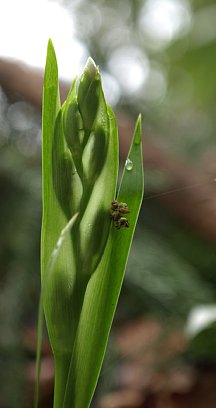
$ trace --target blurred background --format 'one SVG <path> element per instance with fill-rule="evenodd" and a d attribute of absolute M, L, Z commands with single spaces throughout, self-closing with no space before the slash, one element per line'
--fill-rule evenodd
<path fill-rule="evenodd" d="M 40 285 L 41 167 L 41 106 L 43 73 L 48 37 L 52 38 L 58 59 L 62 101 L 66 96 L 72 79 L 81 72 L 89 55 L 93 57 L 101 70 L 106 98 L 117 115 L 119 126 L 121 163 L 124 164 L 136 117 L 141 111 L 143 118 L 143 140 L 145 175 L 145 196 L 102 371 L 92 407 L 105 408 L 178 408 L 186 407 L 213 408 L 216 404 L 216 209 L 216 0 L 55 0 L 9 0 L 1 2 L 0 47 L 0 288 L 0 408 L 33 407 L 37 313 Z M 41 383 L 41 407 L 52 407 L 53 377 L 53 362 L 47 339 L 44 335 Z"/>

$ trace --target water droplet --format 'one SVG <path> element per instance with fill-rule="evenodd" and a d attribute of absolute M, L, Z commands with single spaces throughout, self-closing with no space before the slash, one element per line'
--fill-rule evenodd
<path fill-rule="evenodd" d="M 215 177 L 213 181 L 216 182 L 216 178 Z"/>
<path fill-rule="evenodd" d="M 129 171 L 131 171 L 133 167 L 133 163 L 128 157 L 125 164 L 126 169 Z"/>

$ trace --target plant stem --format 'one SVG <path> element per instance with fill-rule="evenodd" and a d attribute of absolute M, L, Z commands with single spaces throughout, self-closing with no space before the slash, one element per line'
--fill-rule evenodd
<path fill-rule="evenodd" d="M 69 353 L 65 353 L 67 354 L 55 354 L 55 376 L 54 397 L 54 408 L 62 408 L 63 406 L 64 397 L 68 374 L 69 366 L 70 366 L 71 354 Z"/>

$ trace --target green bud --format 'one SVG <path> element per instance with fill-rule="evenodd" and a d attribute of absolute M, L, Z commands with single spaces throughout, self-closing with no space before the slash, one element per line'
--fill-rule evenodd
<path fill-rule="evenodd" d="M 79 274 L 86 274 L 89 276 L 93 273 L 102 255 L 105 244 L 108 236 L 110 225 L 110 204 L 114 197 L 113 184 L 113 180 L 109 184 L 109 179 L 113 177 L 113 170 L 111 171 L 113 151 L 114 136 L 110 130 L 110 120 L 102 88 L 101 80 L 99 75 L 99 81 L 97 84 L 97 96 L 91 96 L 91 105 L 96 107 L 93 130 L 89 132 L 85 128 L 85 134 L 86 142 L 82 156 L 83 176 L 82 180 L 83 188 L 83 194 L 81 202 L 79 230 L 78 253 L 80 270 Z M 86 66 L 92 67 L 93 75 L 95 72 L 90 59 Z M 79 108 L 81 112 L 82 106 L 80 103 Z M 99 243 L 98 236 L 100 237 Z"/>
<path fill-rule="evenodd" d="M 64 106 L 63 117 L 63 122 L 65 138 L 69 149 L 71 151 L 76 168 L 80 176 L 82 176 L 82 150 L 83 150 L 82 146 L 84 137 L 84 133 L 83 122 L 79 111 L 77 99 L 76 89 L 77 79 L 74 79 L 73 83 Z"/>
<path fill-rule="evenodd" d="M 68 220 L 70 219 L 72 214 L 76 212 L 79 207 L 81 201 L 82 193 L 82 185 L 79 177 L 77 173 L 75 165 L 71 154 L 65 142 L 64 137 L 62 118 L 62 110 L 60 110 L 56 120 L 53 143 L 52 154 L 52 164 L 53 184 L 56 195 L 59 202 Z"/>
<path fill-rule="evenodd" d="M 99 71 L 94 62 L 91 58 L 89 58 L 85 67 L 82 75 L 80 81 L 78 89 L 78 102 L 79 108 L 83 121 L 85 129 L 90 132 L 93 129 L 98 110 L 100 97 L 101 93 L 101 81 Z"/>

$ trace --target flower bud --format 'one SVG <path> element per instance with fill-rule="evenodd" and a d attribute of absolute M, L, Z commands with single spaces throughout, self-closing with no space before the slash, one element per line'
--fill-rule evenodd
<path fill-rule="evenodd" d="M 89 59 L 83 73 L 77 91 L 77 79 L 74 80 L 71 89 L 65 102 L 58 112 L 50 139 L 49 159 L 50 163 L 44 186 L 51 185 L 49 199 L 44 200 L 43 245 L 44 258 L 42 261 L 45 272 L 51 254 L 58 238 L 65 226 L 75 213 L 78 213 L 76 220 L 59 253 L 52 271 L 46 282 L 44 293 L 44 306 L 49 334 L 54 351 L 58 354 L 69 354 L 72 350 L 87 285 L 90 278 L 102 257 L 111 226 L 110 205 L 115 195 L 118 163 L 117 157 L 118 155 L 116 125 L 115 119 L 111 118 L 109 109 L 104 98 L 99 70 L 91 59 Z M 44 137 L 43 142 L 45 147 L 47 142 Z"/>
<path fill-rule="evenodd" d="M 97 115 L 101 93 L 101 81 L 99 71 L 94 62 L 91 58 L 89 58 L 82 74 L 78 90 L 78 104 L 79 108 L 83 121 L 85 129 L 89 132 L 93 129 L 95 120 Z"/>
<path fill-rule="evenodd" d="M 71 219 L 71 215 L 75 213 L 79 207 L 81 201 L 82 193 L 82 185 L 75 166 L 70 150 L 68 149 L 64 140 L 64 136 L 62 118 L 62 111 L 60 110 L 56 120 L 53 143 L 52 154 L 52 166 L 53 184 L 56 195 L 59 202 L 66 216 L 67 220 Z"/>

